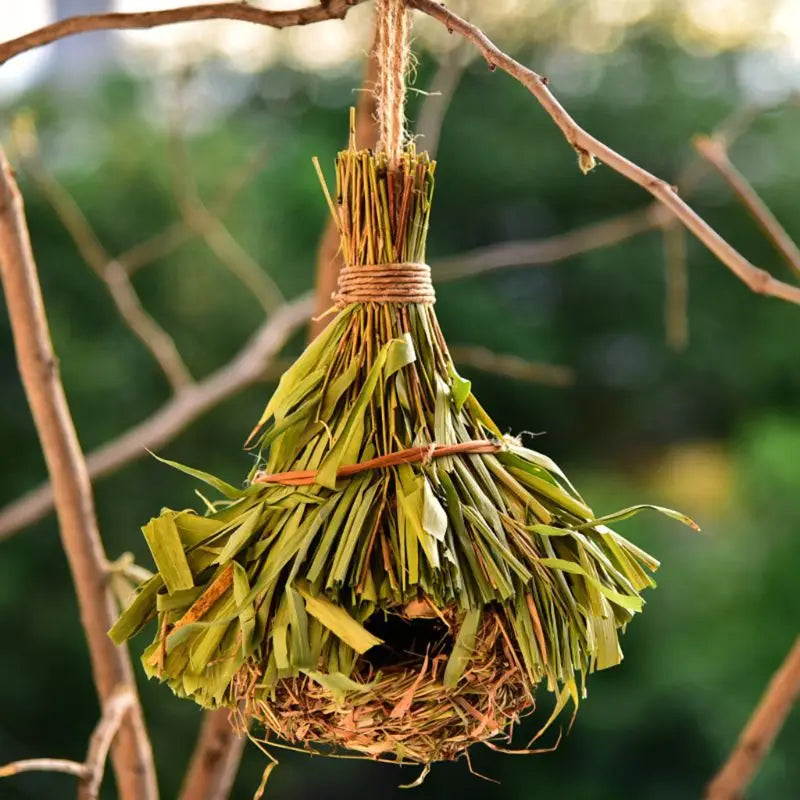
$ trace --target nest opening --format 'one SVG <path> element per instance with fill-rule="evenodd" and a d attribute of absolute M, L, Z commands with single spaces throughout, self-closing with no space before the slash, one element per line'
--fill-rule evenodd
<path fill-rule="evenodd" d="M 377 671 L 384 671 L 399 668 L 419 667 L 425 657 L 434 658 L 441 654 L 449 654 L 452 650 L 454 640 L 449 626 L 440 617 L 408 617 L 401 614 L 389 612 L 379 612 L 374 614 L 366 621 L 364 626 L 368 631 L 382 640 L 383 644 L 372 648 L 359 658 L 359 665 Z"/>

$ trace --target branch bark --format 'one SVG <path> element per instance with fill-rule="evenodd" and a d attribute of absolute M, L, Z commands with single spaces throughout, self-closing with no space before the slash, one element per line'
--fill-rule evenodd
<path fill-rule="evenodd" d="M 326 0 L 314 5 L 293 10 L 271 11 L 262 9 L 245 2 L 223 2 L 202 4 L 164 10 L 127 13 L 118 12 L 75 16 L 52 23 L 19 37 L 0 44 L 0 65 L 24 52 L 50 43 L 65 37 L 89 31 L 119 29 L 146 29 L 171 24 L 218 19 L 239 20 L 280 29 L 335 19 L 344 19 L 350 9 L 366 0 Z"/>
<path fill-rule="evenodd" d="M 75 584 L 82 624 L 87 638 L 94 680 L 103 710 L 123 686 L 135 696 L 135 681 L 127 649 L 115 647 L 106 634 L 115 619 L 114 602 L 105 577 L 106 558 L 98 531 L 88 473 L 67 404 L 51 340 L 35 264 L 25 220 L 23 202 L 5 154 L 0 149 L 0 270 L 20 373 L 52 481 L 54 500 L 63 544 Z M 126 715 L 112 749 L 112 756 L 120 797 L 124 800 L 156 800 L 158 794 L 151 748 L 146 732 L 140 705 L 137 698 Z"/>
<path fill-rule="evenodd" d="M 747 787 L 751 782 L 797 700 L 800 695 L 800 636 L 794 643 L 782 665 L 774 675 L 759 703 L 748 721 L 727 761 L 706 789 L 705 800 L 741 800 Z"/>
<path fill-rule="evenodd" d="M 123 266 L 106 251 L 86 217 L 72 196 L 45 168 L 39 156 L 33 130 L 20 130 L 23 126 L 18 124 L 16 134 L 27 170 L 51 206 L 72 240 L 81 257 L 105 284 L 122 319 L 130 330 L 148 350 L 161 369 L 172 389 L 176 391 L 190 384 L 193 379 L 172 338 L 145 309 Z"/>
<path fill-rule="evenodd" d="M 713 137 L 697 136 L 694 140 L 695 149 L 711 164 L 739 199 L 766 236 L 786 262 L 796 277 L 800 277 L 800 250 L 781 224 L 744 176 L 740 173 L 729 159 L 726 147 L 722 141 Z"/>
<path fill-rule="evenodd" d="M 516 79 L 532 93 L 562 132 L 569 143 L 578 154 L 580 162 L 588 169 L 595 158 L 646 190 L 668 209 L 727 267 L 752 291 L 800 304 L 800 288 L 775 279 L 768 272 L 753 265 L 719 235 L 687 204 L 679 197 L 674 187 L 624 157 L 581 128 L 549 90 L 546 79 L 524 66 L 502 51 L 478 28 L 447 9 L 435 0 L 408 0 L 408 5 L 436 19 L 449 29 L 474 43 L 492 69 L 500 68 Z"/>
<path fill-rule="evenodd" d="M 179 800 L 227 800 L 231 793 L 246 740 L 235 733 L 230 720 L 230 712 L 224 708 L 204 713 L 197 744 L 179 796 Z"/>
<path fill-rule="evenodd" d="M 89 453 L 86 462 L 90 479 L 94 480 L 114 472 L 121 467 L 146 455 L 146 449 L 152 450 L 163 446 L 171 441 L 192 422 L 217 405 L 260 379 L 268 362 L 283 346 L 291 335 L 306 322 L 313 308 L 311 295 L 304 295 L 287 304 L 268 319 L 234 359 L 204 379 L 178 392 L 156 412 L 118 437 Z M 0 540 L 43 517 L 53 509 L 54 497 L 51 484 L 45 483 L 5 507 L 0 513 Z"/>

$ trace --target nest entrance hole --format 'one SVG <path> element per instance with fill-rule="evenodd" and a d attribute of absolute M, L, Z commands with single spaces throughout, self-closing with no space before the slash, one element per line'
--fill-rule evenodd
<path fill-rule="evenodd" d="M 374 670 L 386 671 L 393 668 L 419 668 L 426 655 L 431 658 L 443 653 L 448 654 L 452 651 L 454 640 L 451 630 L 443 620 L 437 617 L 416 617 L 410 618 L 397 613 L 376 612 L 365 623 L 366 630 L 383 640 L 384 644 L 372 648 L 358 659 L 361 664 Z"/>

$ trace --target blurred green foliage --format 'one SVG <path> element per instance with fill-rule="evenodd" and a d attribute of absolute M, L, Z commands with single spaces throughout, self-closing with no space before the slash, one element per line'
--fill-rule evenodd
<path fill-rule="evenodd" d="M 573 388 L 552 390 L 466 370 L 482 403 L 508 430 L 544 432 L 537 445 L 561 462 L 599 513 L 642 500 L 679 507 L 701 521 L 702 536 L 653 518 L 627 523 L 624 532 L 664 560 L 658 587 L 625 638 L 626 661 L 617 669 L 595 675 L 574 727 L 554 754 L 522 758 L 475 751 L 474 769 L 502 783 L 496 788 L 469 774 L 464 764 L 438 766 L 416 796 L 523 798 L 557 796 L 578 800 L 696 798 L 733 743 L 751 708 L 798 631 L 797 566 L 800 561 L 800 430 L 799 309 L 752 294 L 695 241 L 690 242 L 690 349 L 670 352 L 663 336 L 663 257 L 657 232 L 553 266 L 513 269 L 440 287 L 438 310 L 448 341 L 571 366 L 579 376 Z M 327 166 L 343 140 L 359 67 L 314 77 L 280 67 L 258 76 L 243 76 L 211 63 L 194 76 L 211 99 L 186 142 L 201 192 L 207 200 L 254 148 L 266 145 L 269 156 L 225 218 L 235 236 L 291 297 L 312 285 L 315 247 L 327 212 L 309 158 L 316 153 Z M 441 143 L 431 259 L 498 241 L 548 236 L 646 203 L 645 193 L 602 166 L 585 178 L 561 135 L 524 89 L 474 63 L 449 108 Z M 0 703 L 0 761 L 43 755 L 81 759 L 98 710 L 71 585 L 53 517 L 0 544 Z M 167 86 L 117 74 L 90 92 L 56 95 L 43 88 L 23 100 L 37 115 L 43 158 L 74 195 L 111 253 L 137 243 L 175 218 L 163 108 L 171 102 Z M 708 130 L 746 100 L 736 76 L 741 55 L 691 56 L 654 33 L 642 33 L 613 54 L 570 61 L 570 53 L 542 46 L 519 55 L 531 64 L 571 65 L 562 99 L 576 118 L 599 138 L 668 180 L 691 158 L 690 136 Z M 90 450 L 149 414 L 169 396 L 163 379 L 137 341 L 124 329 L 101 284 L 81 261 L 50 208 L 23 172 L 21 179 L 53 335 L 81 442 Z M 195 376 L 209 372 L 235 353 L 263 318 L 259 306 L 199 242 L 193 241 L 134 277 L 145 306 L 172 333 Z M 128 550 L 150 566 L 138 528 L 163 505 L 196 505 L 192 482 L 147 458 L 96 484 L 97 508 L 109 557 Z M 797 108 L 764 113 L 731 154 L 796 238 L 799 176 Z M 268 785 L 271 798 L 397 797 L 408 773 L 359 761 L 322 760 L 286 753 Z M 262 384 L 228 402 L 185 432 L 162 454 L 237 481 L 250 466 L 240 446 L 271 388 Z M 3 471 L 0 501 L 9 501 L 44 478 L 44 467 L 14 363 L 7 315 L 0 317 Z M 199 711 L 161 686 L 141 683 L 165 799 L 174 797 L 193 744 Z M 706 178 L 693 198 L 697 209 L 752 260 L 785 279 L 787 270 L 717 179 Z M 794 714 L 752 787 L 753 800 L 790 800 L 800 787 L 800 719 Z M 63 798 L 73 793 L 67 776 L 29 775 L 1 782 L 0 798 Z M 265 760 L 252 746 L 247 752 L 234 797 L 250 798 Z M 214 96 L 229 91 L 241 102 L 213 107 Z M 433 67 L 423 56 L 418 84 L 424 87 Z M 137 658 L 147 636 L 132 646 Z M 286 351 L 300 352 L 299 336 Z M 114 797 L 110 778 L 103 797 Z"/>

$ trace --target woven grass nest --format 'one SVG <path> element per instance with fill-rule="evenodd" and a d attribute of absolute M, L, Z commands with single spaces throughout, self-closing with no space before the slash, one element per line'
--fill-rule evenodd
<path fill-rule="evenodd" d="M 222 499 L 206 500 L 205 513 L 166 509 L 143 528 L 157 568 L 110 633 L 115 642 L 126 640 L 157 617 L 156 638 L 143 654 L 145 671 L 206 708 L 228 707 L 250 735 L 325 753 L 347 751 L 374 759 L 421 764 L 458 759 L 474 742 L 508 745 L 516 721 L 532 710 L 539 685 L 552 695 L 544 728 L 571 700 L 577 708 L 588 673 L 620 663 L 618 634 L 642 607 L 642 594 L 659 562 L 607 526 L 650 507 L 695 526 L 688 517 L 648 505 L 597 518 L 552 459 L 501 433 L 455 369 L 437 321 L 423 263 L 436 164 L 410 147 L 392 168 L 383 155 L 356 149 L 354 141 L 337 159 L 335 192 L 325 194 L 341 234 L 342 251 L 352 279 L 340 285 L 337 315 L 284 375 L 249 440 L 258 458 L 243 486 L 234 486 L 206 473 L 172 464 L 210 485 Z"/>

